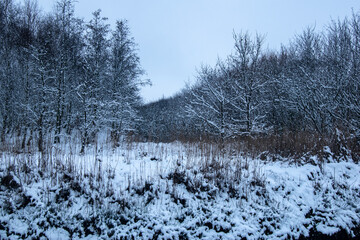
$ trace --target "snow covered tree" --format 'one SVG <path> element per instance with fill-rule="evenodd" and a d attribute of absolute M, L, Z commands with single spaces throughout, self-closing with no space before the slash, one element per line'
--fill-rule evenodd
<path fill-rule="evenodd" d="M 37 139 L 37 145 L 39 152 L 44 152 L 44 134 L 50 127 L 52 115 L 52 111 L 51 109 L 55 106 L 52 104 L 52 95 L 56 92 L 55 89 L 51 83 L 55 79 L 52 67 L 47 61 L 47 55 L 46 50 L 43 46 L 38 46 L 33 48 L 31 53 L 32 59 L 32 72 L 33 82 L 31 91 L 32 97 L 31 105 L 28 105 L 29 115 L 32 115 L 31 120 L 34 121 L 34 126 L 38 133 Z"/>
<path fill-rule="evenodd" d="M 320 34 L 315 33 L 314 28 L 309 27 L 300 35 L 296 37 L 295 42 L 292 43 L 290 51 L 292 60 L 290 64 L 291 71 L 289 71 L 287 86 L 291 93 L 289 102 L 292 102 L 304 119 L 303 128 L 305 130 L 314 130 L 320 134 L 325 133 L 331 123 L 327 107 L 327 102 L 328 98 L 326 95 L 327 85 L 323 74 L 325 66 L 322 57 L 322 52 L 323 40 Z"/>
<path fill-rule="evenodd" d="M 360 134 L 360 74 L 360 13 L 353 13 L 350 24 L 351 32 L 351 42 L 352 40 L 351 57 L 352 68 L 351 75 L 351 81 L 348 90 L 348 94 L 345 99 L 346 99 L 346 106 L 348 107 L 350 115 L 349 118 L 351 130 L 359 136 Z"/>
<path fill-rule="evenodd" d="M 70 128 L 72 117 L 72 108 L 74 104 L 74 99 L 72 98 L 74 85 L 78 84 L 77 79 L 79 77 L 76 72 L 77 70 L 77 62 L 80 58 L 79 53 L 82 49 L 82 40 L 81 40 L 83 28 L 81 27 L 82 22 L 74 16 L 74 0 L 59 0 L 55 6 L 55 17 L 54 22 L 56 27 L 54 31 L 55 36 L 54 41 L 54 51 L 57 53 L 54 55 L 56 64 L 54 67 L 56 74 L 56 82 L 57 86 L 56 99 L 56 110 L 55 143 L 60 141 L 59 135 L 62 129 Z"/>
<path fill-rule="evenodd" d="M 229 89 L 232 83 L 230 78 L 224 75 L 220 67 L 221 63 L 219 62 L 216 68 L 212 68 L 208 66 L 204 66 L 200 69 L 196 85 L 192 87 L 190 98 L 186 107 L 187 114 L 194 119 L 198 126 L 210 135 L 214 135 L 220 139 L 222 143 L 228 138 L 232 136 L 234 132 L 231 126 L 231 116 L 232 110 L 229 99 Z"/>
<path fill-rule="evenodd" d="M 323 55 L 326 66 L 326 70 L 321 74 L 326 75 L 326 78 L 322 79 L 322 85 L 326 86 L 326 92 L 324 93 L 328 99 L 326 108 L 330 117 L 332 118 L 332 126 L 337 127 L 340 125 L 349 125 L 348 121 L 350 112 L 345 99 L 348 99 L 348 95 L 351 91 L 351 71 L 352 55 L 351 53 L 352 49 L 350 25 L 347 20 L 342 21 L 332 21 L 328 28 L 324 46 L 325 46 Z"/>
<path fill-rule="evenodd" d="M 241 33 L 239 34 L 234 34 L 235 46 L 235 53 L 230 57 L 233 74 L 233 81 L 231 85 L 233 92 L 233 96 L 230 103 L 236 112 L 236 116 L 235 116 L 237 124 L 242 132 L 249 133 L 260 130 L 263 127 L 262 122 L 265 116 L 265 113 L 262 108 L 267 104 L 264 98 L 266 93 L 264 92 L 267 84 L 267 80 L 264 76 L 260 62 L 262 45 L 264 40 L 264 37 L 257 35 L 253 41 L 249 33 Z"/>
<path fill-rule="evenodd" d="M 16 98 L 15 91 L 17 84 L 17 62 L 16 45 L 13 36 L 17 36 L 18 32 L 17 31 L 16 24 L 18 20 L 18 10 L 15 6 L 12 0 L 5 0 L 0 3 L 0 78 L 0 101 L 1 133 L 0 140 L 4 141 L 6 132 L 12 130 L 18 122 L 16 118 Z M 15 38 L 16 41 L 19 38 Z"/>
<path fill-rule="evenodd" d="M 81 152 L 83 152 L 86 145 L 90 142 L 95 140 L 97 132 L 101 129 L 104 114 L 105 92 L 105 87 L 109 78 L 109 48 L 110 44 L 108 38 L 109 26 L 106 22 L 107 18 L 100 17 L 101 11 L 98 10 L 93 13 L 93 18 L 87 26 L 86 39 L 86 46 L 84 60 L 84 75 L 81 83 L 78 88 L 78 92 L 82 102 L 82 112 L 83 112 L 81 129 L 82 133 L 82 147 Z"/>
<path fill-rule="evenodd" d="M 20 118 L 20 129 L 23 135 L 22 144 L 22 149 L 24 149 L 29 130 L 33 132 L 34 125 L 33 118 L 34 116 L 30 110 L 37 103 L 33 101 L 34 95 L 32 91 L 34 87 L 34 75 L 33 73 L 34 69 L 33 60 L 34 47 L 37 41 L 37 37 L 41 20 L 40 17 L 40 11 L 36 1 L 30 0 L 26 0 L 20 12 L 19 31 L 19 38 L 20 38 L 18 50 L 18 55 L 19 67 L 18 71 L 20 75 L 20 83 L 17 90 L 18 96 L 17 95 L 18 115 Z"/>
<path fill-rule="evenodd" d="M 235 53 L 229 57 L 226 62 L 219 61 L 215 68 L 203 67 L 199 73 L 198 82 L 191 90 L 191 95 L 190 100 L 187 105 L 187 111 L 194 119 L 198 119 L 197 123 L 206 123 L 202 127 L 209 133 L 215 134 L 223 142 L 228 138 L 251 133 L 258 131 L 263 128 L 266 111 L 267 102 L 266 98 L 268 81 L 264 73 L 261 60 L 261 48 L 264 37 L 258 36 L 253 41 L 248 33 L 243 34 L 234 34 L 235 46 Z"/>
<path fill-rule="evenodd" d="M 112 35 L 111 44 L 111 54 L 110 52 L 111 66 L 110 71 L 111 77 L 108 82 L 106 103 L 108 115 L 107 119 L 112 130 L 112 139 L 116 145 L 121 134 L 134 129 L 134 123 L 137 117 L 137 108 L 140 104 L 139 86 L 146 83 L 139 78 L 144 74 L 144 72 L 140 65 L 140 60 L 137 54 L 136 45 L 133 38 L 130 35 L 130 31 L 126 20 L 116 21 L 116 28 Z"/>

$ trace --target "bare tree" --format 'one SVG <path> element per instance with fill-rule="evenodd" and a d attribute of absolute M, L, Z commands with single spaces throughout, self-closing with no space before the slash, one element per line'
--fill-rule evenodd
<path fill-rule="evenodd" d="M 229 57 L 233 73 L 233 81 L 231 85 L 233 91 L 233 95 L 231 103 L 233 108 L 236 110 L 236 120 L 240 128 L 239 130 L 246 133 L 250 133 L 254 131 L 259 131 L 262 127 L 262 121 L 266 114 L 263 110 L 263 108 L 266 103 L 264 98 L 267 81 L 262 71 L 260 62 L 262 45 L 265 37 L 258 35 L 252 40 L 250 34 L 246 33 L 234 34 L 235 46 L 235 53 Z"/>
<path fill-rule="evenodd" d="M 203 128 L 208 134 L 218 136 L 223 143 L 228 138 L 232 136 L 234 132 L 232 131 L 231 124 L 231 113 L 232 111 L 229 99 L 230 96 L 228 91 L 230 90 L 231 79 L 227 78 L 223 74 L 220 67 L 220 60 L 218 64 L 214 69 L 208 66 L 204 66 L 200 69 L 198 77 L 198 83 L 192 87 L 190 98 L 186 107 L 186 111 L 189 116 L 195 119 L 200 128 Z"/>

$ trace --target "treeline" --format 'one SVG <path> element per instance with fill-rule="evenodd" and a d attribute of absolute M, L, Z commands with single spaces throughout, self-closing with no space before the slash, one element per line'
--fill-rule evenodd
<path fill-rule="evenodd" d="M 360 13 L 355 13 L 349 18 L 331 21 L 320 33 L 309 27 L 278 51 L 264 50 L 264 37 L 260 35 L 252 36 L 246 32 L 234 34 L 234 51 L 225 59 L 219 60 L 215 66 L 201 66 L 198 71 L 196 83 L 188 87 L 174 97 L 143 105 L 139 93 L 139 87 L 147 82 L 141 79 L 145 71 L 141 68 L 136 45 L 125 20 L 116 22 L 115 29 L 111 30 L 106 18 L 102 17 L 100 10 L 94 12 L 92 20 L 85 22 L 74 15 L 74 0 L 58 0 L 53 12 L 45 15 L 38 9 L 36 1 L 26 0 L 21 5 L 11 0 L 2 0 L 0 7 L 0 142 L 4 142 L 10 132 L 22 137 L 21 149 L 25 149 L 30 141 L 36 141 L 39 152 L 44 150 L 44 137 L 51 133 L 54 142 L 59 143 L 62 136 L 70 136 L 75 131 L 80 133 L 83 152 L 87 144 L 94 142 L 99 132 L 105 130 L 110 130 L 112 143 L 117 146 L 121 136 L 131 133 L 141 140 L 152 141 L 191 141 L 208 140 L 222 143 L 239 139 L 246 139 L 256 145 L 264 140 L 269 148 L 282 152 L 296 148 L 306 150 L 317 142 L 332 140 L 341 141 L 356 152 L 360 152 Z"/>
<path fill-rule="evenodd" d="M 314 28 L 308 27 L 300 34 L 295 36 L 287 46 L 283 46 L 276 52 L 263 49 L 264 37 L 260 35 L 252 36 L 247 33 L 234 34 L 234 52 L 224 60 L 219 60 L 215 66 L 202 66 L 198 71 L 196 83 L 186 89 L 175 97 L 150 104 L 142 109 L 142 114 L 147 121 L 139 130 L 142 137 L 168 141 L 180 139 L 213 139 L 220 142 L 251 136 L 267 136 L 302 135 L 312 145 L 310 136 L 320 139 L 342 135 L 348 135 L 353 137 L 355 144 L 359 144 L 360 128 L 360 14 L 353 13 L 352 17 L 342 20 L 333 20 L 326 26 L 322 32 L 316 32 Z M 163 128 L 169 129 L 164 133 Z"/>
<path fill-rule="evenodd" d="M 106 18 L 102 17 L 100 10 L 95 11 L 91 20 L 87 23 L 74 15 L 74 0 L 61 0 L 57 1 L 53 12 L 45 15 L 39 11 L 36 1 L 25 0 L 23 4 L 19 4 L 11 0 L 1 0 L 0 6 L 0 141 L 4 141 L 8 132 L 16 132 L 23 137 L 22 147 L 26 148 L 26 143 L 29 139 L 36 138 L 38 150 L 43 151 L 44 135 L 48 133 L 54 134 L 55 143 L 59 142 L 61 134 L 69 134 L 74 130 L 80 130 L 83 152 L 86 145 L 94 140 L 98 132 L 103 129 L 110 129 L 113 142 L 117 143 L 121 134 L 134 130 L 134 123 L 137 118 L 137 109 L 141 104 L 141 99 L 139 95 L 139 86 L 145 83 L 141 78 L 144 72 L 140 65 L 136 44 L 131 36 L 126 20 L 117 21 L 115 29 L 111 30 Z"/>

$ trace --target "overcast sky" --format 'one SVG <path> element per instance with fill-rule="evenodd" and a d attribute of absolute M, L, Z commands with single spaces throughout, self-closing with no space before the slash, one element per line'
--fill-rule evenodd
<path fill-rule="evenodd" d="M 286 45 L 295 34 L 299 34 L 307 25 L 316 26 L 316 30 L 321 30 L 332 19 L 343 18 L 352 14 L 352 7 L 356 12 L 360 10 L 360 0 L 222 0 L 78 0 L 75 6 L 76 15 L 88 21 L 91 17 L 91 13 L 98 9 L 102 9 L 102 15 L 109 18 L 109 23 L 113 26 L 115 21 L 119 19 L 127 19 L 133 36 L 138 45 L 141 63 L 153 85 L 142 89 L 141 93 L 146 102 L 157 100 L 163 96 L 167 97 L 172 95 L 184 87 L 186 82 L 193 82 L 196 75 L 196 70 L 202 63 L 214 65 L 218 57 L 224 58 L 232 52 L 233 46 L 232 32 L 248 31 L 252 34 L 259 33 L 266 35 L 265 47 L 271 49 L 279 49 L 281 43 Z M 51 0 L 38 0 L 41 8 L 47 12 L 51 11 L 55 1 Z"/>

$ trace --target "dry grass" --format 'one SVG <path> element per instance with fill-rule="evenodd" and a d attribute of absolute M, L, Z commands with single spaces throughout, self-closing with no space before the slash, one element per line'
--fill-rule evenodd
<path fill-rule="evenodd" d="M 132 140 L 120 141 L 116 148 L 112 143 L 114 137 L 109 133 L 98 138 L 93 145 L 89 145 L 86 150 L 87 155 L 80 155 L 81 142 L 80 135 L 65 136 L 61 137 L 61 144 L 54 144 L 54 136 L 50 133 L 44 137 L 44 149 L 41 153 L 37 151 L 37 135 L 28 131 L 25 135 L 11 133 L 7 136 L 0 149 L 2 162 L 8 171 L 12 171 L 25 179 L 31 178 L 30 169 L 35 169 L 44 174 L 48 174 L 51 178 L 50 186 L 59 184 L 59 176 L 64 173 L 71 175 L 78 181 L 89 180 L 89 184 L 94 188 L 104 187 L 105 191 L 111 191 L 109 183 L 115 174 L 114 170 L 106 159 L 118 156 L 129 166 L 136 159 L 148 158 L 158 162 L 165 160 L 169 162 L 166 167 L 157 165 L 156 174 L 165 177 L 168 168 L 174 168 L 176 172 L 184 173 L 189 171 L 200 173 L 202 178 L 218 187 L 231 187 L 233 183 L 241 181 L 245 175 L 251 175 L 255 182 L 262 182 L 262 176 L 259 161 L 292 161 L 298 164 L 313 161 L 311 156 L 318 156 L 319 161 L 311 163 L 322 165 L 328 157 L 324 147 L 328 145 L 337 160 L 347 160 L 350 156 L 355 161 L 359 161 L 359 139 L 339 133 L 329 137 L 324 137 L 308 132 L 285 132 L 280 135 L 271 134 L 252 136 L 245 136 L 229 140 L 223 145 L 207 138 L 203 141 L 174 142 L 170 144 L 160 143 L 143 143 Z M 128 182 L 124 184 L 124 189 L 151 180 L 151 176 L 147 176 L 145 170 L 148 166 L 143 165 L 139 173 L 133 176 L 128 176 Z M 192 173 L 192 177 L 197 175 Z"/>

